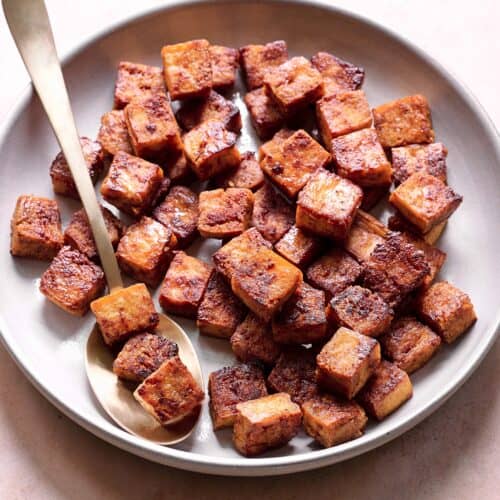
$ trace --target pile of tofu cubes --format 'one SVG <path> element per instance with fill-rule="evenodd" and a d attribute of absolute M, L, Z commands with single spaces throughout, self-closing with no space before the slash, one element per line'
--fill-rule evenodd
<path fill-rule="evenodd" d="M 165 312 L 194 319 L 201 334 L 228 340 L 239 363 L 210 373 L 208 389 L 214 430 L 232 427 L 234 445 L 242 455 L 253 456 L 288 443 L 302 428 L 324 448 L 362 436 L 369 417 L 381 421 L 412 397 L 410 374 L 424 365 L 443 343 L 451 344 L 474 323 L 476 316 L 469 296 L 446 281 L 434 281 L 447 255 L 434 245 L 462 198 L 447 184 L 446 147 L 435 140 L 428 101 L 421 95 L 406 96 L 372 109 L 362 89 L 365 70 L 323 51 L 310 58 L 289 56 L 284 40 L 236 49 L 213 45 L 204 39 L 162 47 L 163 68 L 128 62 L 119 63 L 113 110 L 103 114 L 97 140 L 80 139 L 93 182 L 108 168 L 99 190 L 104 200 L 132 218 L 128 227 L 105 206 L 102 210 L 121 270 L 139 283 L 99 299 L 106 285 L 85 211 L 75 212 L 63 234 L 57 201 L 27 195 L 19 196 L 12 221 L 12 255 L 52 261 L 41 280 L 40 289 L 50 301 L 72 314 L 83 315 L 91 307 L 106 343 L 117 354 L 113 368 L 118 377 L 138 385 L 134 396 L 161 424 L 167 425 L 198 410 L 205 395 L 178 356 L 177 345 L 154 333 L 159 319 L 149 290 L 160 286 L 159 303 Z M 238 151 L 237 140 L 242 127 L 241 114 L 231 95 L 240 68 L 248 91 L 243 98 L 256 135 L 262 142 L 258 151 Z M 59 154 L 49 168 L 55 194 L 79 199 L 64 156 Z M 190 254 L 190 245 L 198 238 L 214 238 L 222 241 L 210 264 Z M 394 209 L 387 226 L 368 212 L 386 196 Z"/>

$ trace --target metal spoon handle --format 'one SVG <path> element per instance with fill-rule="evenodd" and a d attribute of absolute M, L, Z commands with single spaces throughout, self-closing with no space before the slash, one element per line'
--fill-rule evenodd
<path fill-rule="evenodd" d="M 89 221 L 93 233 L 101 263 L 105 273 L 110 292 L 123 286 L 120 272 L 114 252 L 88 171 L 82 151 L 55 45 L 47 11 L 43 0 L 2 0 L 5 15 L 12 35 L 51 124 L 62 151 L 65 156 Z"/>

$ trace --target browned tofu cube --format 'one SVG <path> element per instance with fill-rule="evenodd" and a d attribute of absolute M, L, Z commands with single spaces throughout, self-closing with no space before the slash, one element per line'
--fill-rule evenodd
<path fill-rule="evenodd" d="M 363 194 L 361 188 L 350 181 L 323 169 L 319 169 L 310 179 L 304 188 L 299 194 L 297 203 L 296 224 L 299 228 L 321 236 L 341 240 L 346 239 L 357 211 L 360 206 Z"/>
<path fill-rule="evenodd" d="M 322 242 L 318 238 L 311 235 L 298 228 L 295 225 L 290 228 L 280 240 L 275 244 L 275 251 L 298 267 L 302 268 L 310 263 L 321 251 L 323 246 Z"/>
<path fill-rule="evenodd" d="M 233 426 L 237 413 L 236 407 L 239 403 L 267 396 L 267 390 L 262 370 L 257 366 L 253 364 L 241 364 L 236 366 L 224 367 L 211 373 L 210 372 L 208 388 L 210 397 L 210 409 L 214 430 Z"/>
<path fill-rule="evenodd" d="M 261 187 L 264 183 L 264 175 L 253 152 L 246 152 L 241 154 L 241 161 L 238 167 L 233 170 L 215 177 L 214 179 L 214 183 L 217 187 L 224 188 L 234 187 L 235 188 L 245 188 L 254 191 Z"/>
<path fill-rule="evenodd" d="M 104 292 L 105 285 L 104 273 L 101 268 L 92 262 L 84 255 L 68 246 L 64 246 L 52 261 L 48 269 L 43 273 L 40 283 L 40 291 L 53 303 L 67 312 L 76 316 L 83 316 L 89 309 L 89 304 Z"/>
<path fill-rule="evenodd" d="M 271 139 L 263 144 L 259 148 L 259 161 L 261 161 L 267 156 L 272 156 L 278 154 L 284 142 L 296 132 L 293 130 L 288 128 L 284 128 L 275 133 Z"/>
<path fill-rule="evenodd" d="M 144 213 L 150 210 L 158 191 L 162 184 L 163 178 L 163 171 L 159 166 L 121 151 L 115 155 L 108 172 L 100 188 L 103 198 L 111 204 L 128 214 L 134 217 L 139 217 Z"/>
<path fill-rule="evenodd" d="M 197 409 L 204 399 L 204 393 L 198 383 L 179 357 L 175 356 L 167 360 L 138 386 L 134 393 L 135 398 L 147 412 L 153 416 L 160 424 L 165 425 L 170 424 L 190 415 Z"/>
<path fill-rule="evenodd" d="M 419 298 L 417 309 L 420 319 L 431 327 L 434 331 L 438 333 L 446 343 L 452 343 L 472 326 L 477 318 L 473 305 L 468 295 L 446 281 L 442 281 L 434 284 L 422 294 Z"/>
<path fill-rule="evenodd" d="M 366 187 L 380 186 L 386 187 L 392 183 L 392 168 L 377 137 L 375 130 L 371 128 L 367 128 L 333 139 L 331 145 L 332 154 L 335 161 L 337 174 L 348 179 L 361 186 Z"/>
<path fill-rule="evenodd" d="M 176 343 L 160 335 L 145 332 L 134 336 L 127 341 L 117 356 L 113 363 L 113 371 L 120 379 L 139 383 L 160 367 L 164 361 L 178 355 L 178 347 Z"/>
<path fill-rule="evenodd" d="M 285 121 L 276 102 L 267 94 L 264 87 L 260 87 L 247 93 L 244 98 L 252 124 L 258 136 L 261 140 L 268 140 L 283 127 Z"/>
<path fill-rule="evenodd" d="M 368 414 L 374 418 L 380 421 L 392 413 L 408 400 L 412 397 L 413 390 L 412 385 L 407 373 L 394 364 L 387 361 L 383 360 L 375 370 L 372 376 L 361 391 L 359 395 L 358 400 Z"/>
<path fill-rule="evenodd" d="M 330 394 L 324 394 L 319 397 L 305 402 L 302 406 L 303 416 L 303 424 L 306 432 L 324 447 L 330 447 L 360 437 L 363 433 L 368 419 L 363 409 L 355 401 L 348 401 Z"/>
<path fill-rule="evenodd" d="M 196 176 L 190 166 L 184 153 L 177 157 L 173 157 L 168 160 L 162 165 L 165 173 L 171 181 L 171 185 L 186 185 L 190 184 L 196 180 Z"/>
<path fill-rule="evenodd" d="M 237 415 L 234 423 L 233 436 L 233 441 L 237 450 L 245 456 L 255 456 L 268 450 L 282 446 L 289 442 L 298 432 L 301 426 L 302 414 L 300 407 L 291 401 L 290 396 L 284 393 L 278 393 L 237 404 Z"/>
<path fill-rule="evenodd" d="M 161 53 L 163 64 L 165 81 L 170 95 L 173 100 L 184 100 L 194 98 L 202 98 L 208 96 L 212 86 L 212 61 L 210 53 L 210 45 L 208 41 L 203 39 L 199 39 L 173 45 L 167 45 L 162 48 Z"/>
<path fill-rule="evenodd" d="M 446 227 L 447 221 L 445 221 L 435 226 L 427 233 L 421 233 L 420 229 L 409 221 L 398 212 L 396 212 L 388 218 L 388 226 L 392 231 L 396 231 L 410 233 L 419 237 L 429 244 L 434 245 L 437 241 Z"/>
<path fill-rule="evenodd" d="M 350 400 L 359 392 L 381 361 L 381 352 L 379 343 L 374 339 L 341 326 L 317 356 L 317 379 L 319 384 L 326 389 L 339 393 Z"/>
<path fill-rule="evenodd" d="M 235 237 L 245 231 L 249 226 L 251 221 L 254 195 L 249 189 L 239 188 L 227 188 L 226 190 L 222 189 L 218 189 L 207 191 L 201 191 L 199 198 L 199 207 L 198 230 L 201 236 L 205 238 L 214 238 L 223 239 Z"/>
<path fill-rule="evenodd" d="M 383 147 L 390 148 L 412 144 L 431 143 L 434 141 L 434 131 L 432 125 L 430 108 L 427 100 L 424 96 L 416 94 L 386 103 L 373 109 L 374 124 L 381 143 Z"/>
<path fill-rule="evenodd" d="M 213 273 L 209 281 L 204 295 L 197 312 L 197 326 L 201 334 L 230 339 L 236 328 L 243 320 L 246 313 L 246 308 L 236 296 L 232 292 L 227 283 L 219 273 Z"/>
<path fill-rule="evenodd" d="M 194 257 L 188 255 L 182 251 L 178 251 L 171 262 L 160 290 L 159 300 L 160 304 L 165 311 L 174 314 L 194 318 L 196 318 L 197 311 L 206 289 L 213 270 L 209 265 Z"/>
<path fill-rule="evenodd" d="M 412 223 L 419 228 L 422 233 L 427 233 L 435 226 L 448 219 L 462 202 L 462 197 L 456 193 L 448 186 L 440 180 L 432 175 L 422 172 L 417 172 L 411 176 L 404 182 L 397 187 L 391 194 L 389 198 L 390 203 L 398 209 L 400 213 Z"/>
<path fill-rule="evenodd" d="M 133 151 L 130 141 L 127 124 L 125 118 L 124 110 L 113 110 L 106 113 L 101 117 L 99 130 L 97 140 L 101 145 L 104 152 L 109 156 L 113 156 L 119 151 L 123 151 L 132 155 Z"/>
<path fill-rule="evenodd" d="M 55 193 L 64 196 L 79 200 L 79 195 L 67 162 L 63 153 L 59 152 L 50 166 L 50 173 L 53 189 Z M 89 174 L 94 185 L 102 173 L 104 168 L 104 153 L 100 143 L 93 141 L 86 137 L 80 137 L 80 143 Z"/>
<path fill-rule="evenodd" d="M 343 326 L 365 335 L 372 337 L 376 337 L 388 329 L 393 319 L 393 311 L 379 295 L 365 288 L 358 286 L 350 286 L 338 294 L 333 297 L 328 306 L 327 312 L 328 320 L 333 324 L 337 326 Z"/>
<path fill-rule="evenodd" d="M 332 144 L 332 140 L 337 137 L 357 131 L 371 126 L 372 122 L 372 116 L 370 108 L 364 92 L 360 90 L 340 92 L 326 96 L 319 100 L 316 105 L 316 111 L 319 129 L 323 142 L 331 152 Z"/>
<path fill-rule="evenodd" d="M 351 229 L 344 243 L 344 248 L 360 262 L 368 260 L 372 252 L 377 245 L 384 243 L 385 239 L 389 234 L 389 230 L 379 221 L 374 217 L 359 209 L 357 215 L 351 227 Z"/>
<path fill-rule="evenodd" d="M 240 60 L 246 81 L 247 90 L 252 90 L 262 86 L 264 83 L 264 78 L 269 71 L 285 62 L 288 58 L 287 46 L 285 41 L 280 40 L 268 43 L 265 45 L 248 45 L 240 48 Z"/>
<path fill-rule="evenodd" d="M 29 195 L 20 195 L 17 200 L 15 209 L 11 221 L 11 238 L 10 251 L 13 256 L 24 257 L 29 257 L 41 260 L 50 260 L 56 255 L 63 245 L 63 235 L 61 227 L 61 219 L 57 201 L 46 198 Z"/>
<path fill-rule="evenodd" d="M 145 98 L 160 94 L 165 94 L 166 90 L 161 68 L 159 67 L 123 61 L 119 63 L 117 76 L 114 93 L 114 105 L 115 109 L 122 109 L 134 100 Z"/>
<path fill-rule="evenodd" d="M 369 211 L 373 209 L 380 202 L 384 199 L 389 192 L 390 185 L 383 185 L 385 186 L 365 187 L 362 188 L 363 192 L 363 197 L 362 202 L 360 208 L 365 211 Z"/>
<path fill-rule="evenodd" d="M 90 306 L 105 342 L 109 346 L 119 344 L 133 335 L 145 331 L 155 331 L 159 321 L 159 316 L 155 309 L 151 296 L 145 284 L 139 283 L 122 289 L 101 298 L 93 301 Z"/>
<path fill-rule="evenodd" d="M 391 326 L 390 330 L 379 338 L 383 355 L 389 360 L 393 362 L 401 369 L 408 373 L 412 373 L 422 367 L 435 353 L 441 345 L 441 338 L 429 328 L 412 317 L 404 317 L 395 321 Z"/>
<path fill-rule="evenodd" d="M 236 79 L 236 74 L 239 67 L 239 51 L 236 49 L 228 47 L 216 45 L 211 45 L 209 49 L 211 58 L 212 76 L 212 87 L 217 90 L 222 91 L 227 91 L 233 87 Z"/>

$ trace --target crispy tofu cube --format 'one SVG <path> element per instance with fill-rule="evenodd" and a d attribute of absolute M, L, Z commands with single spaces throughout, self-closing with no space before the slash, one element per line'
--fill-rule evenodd
<path fill-rule="evenodd" d="M 324 447 L 330 447 L 360 437 L 363 433 L 368 419 L 363 409 L 355 401 L 348 401 L 330 394 L 324 394 L 319 397 L 305 402 L 302 406 L 303 414 L 303 424 L 306 432 Z"/>
<path fill-rule="evenodd" d="M 412 385 L 407 373 L 394 364 L 387 361 L 383 360 L 375 370 L 372 376 L 361 391 L 359 395 L 358 400 L 368 414 L 377 420 L 381 421 L 412 397 L 413 390 Z"/>
<path fill-rule="evenodd" d="M 237 404 L 237 413 L 233 430 L 233 441 L 237 450 L 245 456 L 254 456 L 262 453 L 267 450 L 285 445 L 297 434 L 300 428 L 302 417 L 302 413 L 299 406 L 291 401 L 290 396 L 284 393 L 278 393 Z"/>
<path fill-rule="evenodd" d="M 381 344 L 383 355 L 389 360 L 393 362 L 401 369 L 408 373 L 412 373 L 422 367 L 435 353 L 441 345 L 441 338 L 429 328 L 412 317 L 404 317 L 395 321 L 391 326 L 390 330 L 378 339 Z"/>
<path fill-rule="evenodd" d="M 284 128 L 275 133 L 271 139 L 266 142 L 259 147 L 259 161 L 261 161 L 267 156 L 272 156 L 278 154 L 284 142 L 296 132 L 293 130 L 288 128 Z"/>
<path fill-rule="evenodd" d="M 100 190 L 104 199 L 126 213 L 136 218 L 149 211 L 155 199 L 157 192 L 161 186 L 163 179 L 163 171 L 159 166 L 121 151 L 115 155 L 110 167 L 107 175 L 103 181 Z"/>
<path fill-rule="evenodd" d="M 177 157 L 172 157 L 162 165 L 165 173 L 171 181 L 171 184 L 174 185 L 184 184 L 185 185 L 190 184 L 196 180 L 196 177 L 190 166 L 184 153 Z"/>
<path fill-rule="evenodd" d="M 364 92 L 359 90 L 340 92 L 325 96 L 316 103 L 316 112 L 319 129 L 323 142 L 331 152 L 332 146 L 332 140 L 337 137 L 357 131 L 371 126 L 372 122 L 372 116 L 370 108 Z"/>
<path fill-rule="evenodd" d="M 242 402 L 257 399 L 268 395 L 267 390 L 262 370 L 257 366 L 253 364 L 241 364 L 236 366 L 224 367 L 211 373 L 209 377 L 210 411 L 212 419 L 214 430 L 233 426 L 237 414 L 236 405 Z"/>
<path fill-rule="evenodd" d="M 287 46 L 285 41 L 280 40 L 261 45 L 248 45 L 240 48 L 240 60 L 246 82 L 247 89 L 252 90 L 261 87 L 264 83 L 264 78 L 269 71 L 285 62 L 288 58 Z"/>
<path fill-rule="evenodd" d="M 430 245 L 434 245 L 437 241 L 446 227 L 447 221 L 445 221 L 435 226 L 427 233 L 421 233 L 420 229 L 409 221 L 398 212 L 396 212 L 388 218 L 388 227 L 393 231 L 398 231 L 418 236 Z"/>
<path fill-rule="evenodd" d="M 101 268 L 92 262 L 84 255 L 68 246 L 64 246 L 52 261 L 48 269 L 43 273 L 40 283 L 40 291 L 53 303 L 65 311 L 76 316 L 83 316 L 89 309 L 89 304 L 103 292 L 105 287 L 104 273 Z"/>
<path fill-rule="evenodd" d="M 249 189 L 239 188 L 227 188 L 226 190 L 222 189 L 218 189 L 201 192 L 199 198 L 199 207 L 198 230 L 202 237 L 224 239 L 234 237 L 244 232 L 249 226 L 251 221 L 254 195 Z"/>
<path fill-rule="evenodd" d="M 13 256 L 22 257 L 29 257 L 41 260 L 50 260 L 56 255 L 63 245 L 63 236 L 61 226 L 61 219 L 57 201 L 46 198 L 29 195 L 20 195 L 17 200 L 15 209 L 11 221 L 11 238 L 10 251 Z"/>
<path fill-rule="evenodd" d="M 171 262 L 161 287 L 160 291 L 159 300 L 160 304 L 165 311 L 174 314 L 194 318 L 196 318 L 197 311 L 209 282 L 213 269 L 207 264 L 194 257 L 188 255 L 182 251 L 178 251 Z"/>
<path fill-rule="evenodd" d="M 412 144 L 432 143 L 435 137 L 431 119 L 431 111 L 427 100 L 424 96 L 416 94 L 386 103 L 373 109 L 374 124 L 381 143 L 383 147 L 390 148 Z"/>
<path fill-rule="evenodd" d="M 473 305 L 468 295 L 446 281 L 442 281 L 434 284 L 428 289 L 423 292 L 418 301 L 417 311 L 420 319 L 438 333 L 446 343 L 452 343 L 472 326 L 477 318 Z"/>
<path fill-rule="evenodd" d="M 176 343 L 160 335 L 145 332 L 134 336 L 127 341 L 113 362 L 113 372 L 121 379 L 133 382 L 140 383 L 160 367 L 164 361 L 178 355 L 178 347 Z"/>
<path fill-rule="evenodd" d="M 359 392 L 381 361 L 381 352 L 379 343 L 374 339 L 341 326 L 325 345 L 317 357 L 317 376 L 318 384 L 327 390 L 331 390 L 351 399 Z"/>
<path fill-rule="evenodd" d="M 311 235 L 298 228 L 294 224 L 275 245 L 275 251 L 298 267 L 302 268 L 309 264 L 322 250 L 323 244 L 318 238 Z"/>
<path fill-rule="evenodd" d="M 372 337 L 376 337 L 388 329 L 391 324 L 394 315 L 392 310 L 379 295 L 365 288 L 358 286 L 350 286 L 338 294 L 333 297 L 328 306 L 327 312 L 328 320 L 333 324 L 337 326 L 343 326 L 365 335 Z"/>
<path fill-rule="evenodd" d="M 427 233 L 435 226 L 448 219 L 462 202 L 462 197 L 456 193 L 448 186 L 440 180 L 432 175 L 422 172 L 417 172 L 411 176 L 404 182 L 397 187 L 391 194 L 389 198 L 390 203 L 398 209 L 403 216 L 420 229 L 421 233 Z"/>
<path fill-rule="evenodd" d="M 304 188 L 299 194 L 297 203 L 296 222 L 297 227 L 317 235 L 335 239 L 342 240 L 347 237 L 352 223 L 362 200 L 362 189 L 350 181 L 323 169 L 319 169 L 310 179 Z"/>
<path fill-rule="evenodd" d="M 145 284 L 139 283 L 122 289 L 94 301 L 89 305 L 94 314 L 105 343 L 109 346 L 113 346 L 121 343 L 133 335 L 145 331 L 155 331 L 159 321 L 159 316 L 155 309 L 151 296 Z"/>
<path fill-rule="evenodd" d="M 97 140 L 101 145 L 105 153 L 110 156 L 114 156 L 119 151 L 124 151 L 124 152 L 132 155 L 133 151 L 129 136 L 127 124 L 125 118 L 125 114 L 123 110 L 113 110 L 106 113 L 101 117 L 99 130 Z"/>
<path fill-rule="evenodd" d="M 217 90 L 223 92 L 231 89 L 234 85 L 236 78 L 236 74 L 239 67 L 239 53 L 238 49 L 216 45 L 211 45 L 209 50 L 211 58 L 212 76 L 212 87 Z"/>
<path fill-rule="evenodd" d="M 208 41 L 203 39 L 199 39 L 173 45 L 167 45 L 162 48 L 161 54 L 164 70 L 164 76 L 167 87 L 172 100 L 182 100 L 207 97 L 212 87 L 212 61 L 210 53 L 210 45 Z"/>
<path fill-rule="evenodd" d="M 59 152 L 50 167 L 50 173 L 53 189 L 55 193 L 64 196 L 79 200 L 80 198 L 66 159 L 63 153 Z M 80 143 L 89 174 L 94 185 L 102 173 L 104 168 L 104 153 L 100 143 L 93 141 L 86 137 L 80 137 Z"/>
<path fill-rule="evenodd" d="M 194 412 L 200 405 L 204 398 L 204 393 L 198 383 L 179 357 L 175 356 L 167 360 L 138 386 L 134 393 L 135 398 L 147 412 L 153 416 L 161 425 L 167 425 L 178 421 Z"/>
<path fill-rule="evenodd" d="M 214 178 L 214 183 L 217 187 L 224 188 L 228 188 L 232 187 L 237 188 L 245 188 L 254 191 L 261 187 L 264 183 L 264 175 L 253 152 L 245 152 L 241 154 L 241 161 L 238 167 L 235 169 L 226 173 L 219 175 Z"/>
<path fill-rule="evenodd" d="M 377 137 L 375 130 L 371 128 L 367 128 L 333 139 L 331 143 L 331 148 L 336 167 L 337 174 L 348 179 L 361 186 L 366 187 L 380 186 L 386 187 L 392 183 L 392 168 Z"/>
<path fill-rule="evenodd" d="M 261 140 L 268 140 L 283 127 L 285 121 L 276 102 L 268 95 L 264 87 L 260 87 L 247 93 L 244 98 L 252 124 L 258 136 Z"/>
<path fill-rule="evenodd" d="M 236 328 L 243 320 L 246 313 L 246 308 L 241 302 L 233 293 L 221 274 L 217 273 L 213 273 L 209 281 L 204 295 L 197 312 L 197 326 L 201 334 L 230 339 Z"/>

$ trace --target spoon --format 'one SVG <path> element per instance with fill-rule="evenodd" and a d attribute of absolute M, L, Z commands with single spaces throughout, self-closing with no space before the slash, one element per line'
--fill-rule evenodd
<path fill-rule="evenodd" d="M 117 261 L 85 162 L 60 65 L 46 8 L 43 0 L 2 0 L 5 15 L 12 35 L 50 122 L 56 137 L 67 161 L 91 227 L 100 259 L 111 294 L 122 288 L 123 284 Z M 112 372 L 113 355 L 105 345 L 96 324 L 89 335 L 86 351 L 86 369 L 89 382 L 96 397 L 108 415 L 121 427 L 130 433 L 161 445 L 171 445 L 186 439 L 192 432 L 199 416 L 199 410 L 179 422 L 166 427 L 162 426 L 139 405 L 128 386 Z M 161 314 L 157 333 L 177 343 L 179 350 L 179 356 L 201 387 L 204 387 L 201 369 L 195 350 L 189 338 L 179 325 L 165 315 Z"/>

